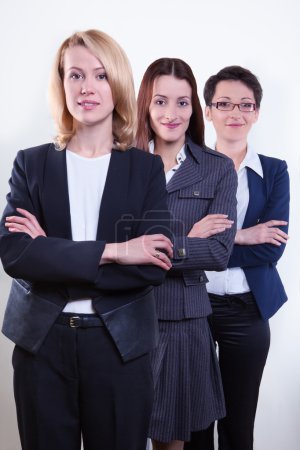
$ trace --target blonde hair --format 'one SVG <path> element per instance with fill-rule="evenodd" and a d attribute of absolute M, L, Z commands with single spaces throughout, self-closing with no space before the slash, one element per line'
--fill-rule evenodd
<path fill-rule="evenodd" d="M 105 33 L 97 30 L 86 30 L 88 31 L 77 32 L 72 35 L 63 42 L 58 50 L 53 66 L 51 74 L 49 90 L 49 97 L 52 114 L 58 130 L 58 134 L 55 139 L 55 144 L 58 149 L 64 149 L 69 141 L 76 132 L 76 122 L 67 107 L 63 83 L 64 79 L 64 55 L 66 50 L 78 45 L 86 47 L 94 56 L 100 60 L 104 67 L 107 75 L 115 106 L 113 113 L 113 128 L 114 146 L 119 149 L 124 150 L 132 146 L 133 141 L 136 129 L 136 103 L 133 78 L 130 63 L 125 53 L 116 41 Z"/>

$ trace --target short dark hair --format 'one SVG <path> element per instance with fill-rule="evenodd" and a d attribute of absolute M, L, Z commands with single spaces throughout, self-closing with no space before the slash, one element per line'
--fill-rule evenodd
<path fill-rule="evenodd" d="M 235 65 L 233 66 L 228 66 L 220 70 L 216 75 L 212 75 L 206 82 L 204 88 L 204 97 L 206 105 L 210 105 L 212 101 L 213 97 L 215 93 L 217 84 L 222 81 L 240 81 L 253 91 L 255 102 L 258 109 L 262 99 L 263 91 L 258 79 L 251 71 L 240 66 Z"/>
<path fill-rule="evenodd" d="M 142 149 L 148 151 L 148 144 L 150 140 L 154 138 L 154 134 L 150 124 L 149 108 L 153 93 L 153 86 L 155 79 L 163 75 L 171 75 L 180 80 L 186 80 L 191 87 L 192 91 L 192 113 L 187 133 L 191 137 L 192 141 L 200 146 L 204 146 L 204 122 L 202 110 L 197 92 L 197 84 L 192 70 L 188 64 L 182 60 L 177 58 L 160 58 L 152 63 L 147 69 L 143 77 L 139 91 L 137 100 L 138 110 L 138 124 L 136 138 L 136 146 Z"/>

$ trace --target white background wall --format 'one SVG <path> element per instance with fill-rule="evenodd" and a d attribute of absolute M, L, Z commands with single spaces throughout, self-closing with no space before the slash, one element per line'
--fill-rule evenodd
<path fill-rule="evenodd" d="M 152 0 L 148 2 L 141 0 L 105 1 L 54 0 L 46 2 L 35 0 L 2 0 L 0 8 L 0 102 L 0 211 L 4 208 L 12 162 L 17 150 L 49 141 L 54 133 L 46 100 L 46 92 L 49 71 L 56 49 L 67 36 L 77 30 L 97 28 L 107 32 L 123 46 L 132 63 L 137 89 L 147 65 L 158 57 L 169 56 L 182 58 L 190 64 L 197 79 L 202 103 L 202 89 L 206 78 L 226 65 L 237 64 L 247 67 L 258 75 L 264 90 L 260 119 L 252 131 L 251 142 L 259 152 L 287 160 L 291 181 L 291 202 L 290 239 L 286 252 L 278 265 L 290 300 L 271 321 L 272 345 L 263 380 L 256 423 L 255 450 L 300 450 L 300 363 L 299 340 L 300 336 L 299 267 L 300 243 L 299 237 L 300 209 L 299 200 L 300 176 L 299 120 L 300 114 L 299 42 L 300 3 L 296 0 L 254 0 L 247 2 L 216 0 Z M 2 450 L 20 450 L 17 432 L 12 387 L 11 353 L 13 345 L 0 335 L 0 445 Z M 0 314 L 2 318 L 10 282 L 0 268 L 1 303 Z M 207 126 L 207 142 L 212 144 L 214 140 L 212 129 Z"/>

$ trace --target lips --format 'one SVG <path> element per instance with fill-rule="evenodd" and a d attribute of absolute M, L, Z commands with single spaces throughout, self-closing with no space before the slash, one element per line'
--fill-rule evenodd
<path fill-rule="evenodd" d="M 244 124 L 238 123 L 233 123 L 231 124 L 232 123 L 225 125 L 231 127 L 235 128 L 236 126 L 236 128 L 244 126 Z"/>
<path fill-rule="evenodd" d="M 90 110 L 93 109 L 99 105 L 99 103 L 98 102 L 85 100 L 86 101 L 78 102 L 78 105 L 82 107 L 82 108 L 86 110 Z"/>
<path fill-rule="evenodd" d="M 180 126 L 180 123 L 162 123 L 162 125 L 169 129 L 174 129 Z"/>

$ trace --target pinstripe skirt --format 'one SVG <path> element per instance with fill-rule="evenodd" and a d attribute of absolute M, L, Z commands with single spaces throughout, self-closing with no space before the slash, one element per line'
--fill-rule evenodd
<path fill-rule="evenodd" d="M 191 437 L 191 432 L 206 429 L 212 422 L 225 416 L 225 407 L 220 372 L 214 344 L 211 335 L 207 319 L 203 318 L 189 319 L 178 321 L 159 321 L 160 337 L 158 346 L 151 354 L 151 359 L 155 388 L 154 402 L 149 432 L 149 437 L 160 442 L 169 442 L 173 440 L 189 441 Z"/>

